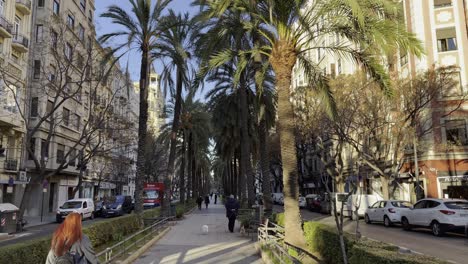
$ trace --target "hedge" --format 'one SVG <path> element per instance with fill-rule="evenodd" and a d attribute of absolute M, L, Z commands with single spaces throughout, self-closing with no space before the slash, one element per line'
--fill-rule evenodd
<path fill-rule="evenodd" d="M 401 254 L 398 247 L 383 242 L 364 239 L 356 241 L 353 235 L 345 232 L 345 244 L 349 261 L 349 264 L 373 264 L 377 263 L 382 264 L 445 264 L 446 262 L 433 257 L 411 254 Z M 335 227 L 330 226 L 317 222 L 312 221 L 305 222 L 303 226 L 305 238 L 310 252 L 324 262 L 322 263 L 339 264 L 343 263 L 343 261 L 338 233 Z M 275 215 L 273 219 L 280 225 L 284 226 L 284 214 L 280 213 Z"/>
<path fill-rule="evenodd" d="M 107 221 L 99 222 L 87 227 L 83 228 L 84 233 L 89 236 L 95 250 L 106 245 L 116 242 L 129 235 L 141 229 L 141 222 L 136 214 L 131 214 L 120 217 L 111 219 Z M 16 264 L 35 263 L 44 263 L 50 248 L 51 239 L 49 235 L 48 237 L 26 242 L 0 248 L 0 263 Z M 159 208 L 147 210 L 143 213 L 143 218 L 149 218 L 157 216 L 159 213 Z"/>

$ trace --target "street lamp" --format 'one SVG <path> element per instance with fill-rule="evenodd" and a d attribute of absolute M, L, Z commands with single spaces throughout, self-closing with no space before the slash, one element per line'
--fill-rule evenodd
<path fill-rule="evenodd" d="M 44 179 L 42 183 L 42 193 L 41 210 L 41 223 L 43 220 L 43 208 L 44 200 L 44 196 L 47 191 L 48 182 L 47 179 Z M 46 166 L 47 166 L 48 161 L 48 157 L 44 157 L 44 159 L 43 159 Z"/>

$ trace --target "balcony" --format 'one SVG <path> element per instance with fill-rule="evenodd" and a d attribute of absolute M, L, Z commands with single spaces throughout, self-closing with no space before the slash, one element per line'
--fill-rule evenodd
<path fill-rule="evenodd" d="M 9 22 L 1 15 L 0 16 L 0 37 L 6 38 L 10 38 L 12 37 L 12 33 L 13 25 Z"/>
<path fill-rule="evenodd" d="M 17 10 L 18 10 L 25 15 L 29 15 L 31 12 L 31 7 L 32 5 L 30 0 L 16 0 L 16 5 L 15 5 Z"/>
<path fill-rule="evenodd" d="M 17 171 L 18 167 L 18 160 L 8 159 L 6 159 L 4 163 L 4 169 L 7 171 Z"/>
<path fill-rule="evenodd" d="M 29 45 L 29 39 L 23 35 L 19 34 L 16 34 L 13 36 L 12 47 L 19 52 L 24 53 L 25 53 L 28 51 Z"/>

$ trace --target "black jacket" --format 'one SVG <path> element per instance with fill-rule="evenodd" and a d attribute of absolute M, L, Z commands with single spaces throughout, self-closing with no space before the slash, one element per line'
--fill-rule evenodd
<path fill-rule="evenodd" d="M 238 210 L 240 207 L 239 203 L 237 200 L 233 198 L 229 198 L 226 203 L 225 205 L 226 211 L 226 217 L 230 218 L 232 217 L 236 217 L 238 212 Z"/>

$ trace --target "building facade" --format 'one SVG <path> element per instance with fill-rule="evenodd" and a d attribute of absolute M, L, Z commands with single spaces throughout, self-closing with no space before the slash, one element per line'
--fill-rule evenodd
<path fill-rule="evenodd" d="M 22 117 L 27 87 L 26 85 L 28 64 L 28 57 L 30 49 L 31 15 L 32 5 L 30 0 L 0 0 L 0 203 L 5 202 L 13 203 L 18 202 L 18 198 L 14 194 L 19 193 L 23 190 L 27 180 L 24 174 L 19 177 L 19 171 L 22 154 L 22 149 L 25 131 L 25 123 Z"/>

